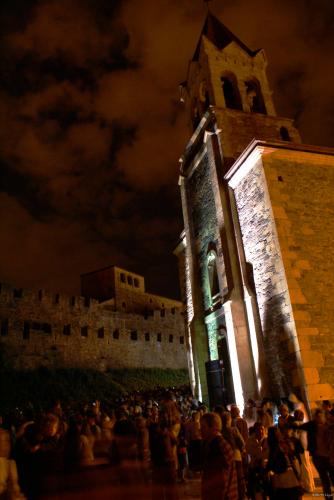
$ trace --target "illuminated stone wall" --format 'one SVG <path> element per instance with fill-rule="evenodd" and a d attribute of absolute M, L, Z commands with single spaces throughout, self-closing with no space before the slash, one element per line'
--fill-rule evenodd
<path fill-rule="evenodd" d="M 191 200 L 191 212 L 192 222 L 199 266 L 200 280 L 203 296 L 203 307 L 205 311 L 209 309 L 211 305 L 211 299 L 207 268 L 207 257 L 209 245 L 213 243 L 216 247 L 218 252 L 221 250 L 214 195 L 212 185 L 213 180 L 211 174 L 208 155 L 205 154 L 199 164 L 194 170 L 188 180 L 187 186 L 188 190 L 188 195 Z"/>
<path fill-rule="evenodd" d="M 259 311 L 265 344 L 267 365 L 270 373 L 272 395 L 279 397 L 286 396 L 286 392 L 292 387 L 292 374 L 291 369 L 295 367 L 295 361 L 294 354 L 291 355 L 291 366 L 289 370 L 289 357 L 288 342 L 294 334 L 288 295 L 287 285 L 285 279 L 283 263 L 280 256 L 273 215 L 269 198 L 266 192 L 266 181 L 262 166 L 261 160 L 256 164 L 241 181 L 234 190 L 246 261 L 253 266 L 254 280 Z"/>
<path fill-rule="evenodd" d="M 283 150 L 264 156 L 264 166 L 285 270 L 297 333 L 305 381 L 310 401 L 334 398 L 334 339 L 333 335 L 334 313 L 334 157 L 315 147 L 313 151 L 303 151 Z M 296 369 L 293 373 L 293 379 L 299 380 Z M 288 345 L 289 351 L 294 347 Z"/>
<path fill-rule="evenodd" d="M 138 367 L 187 368 L 187 359 L 184 332 L 184 322 L 181 308 L 165 308 L 162 313 L 159 309 L 152 311 L 147 315 L 132 314 L 128 312 L 116 311 L 112 300 L 101 303 L 95 300 L 52 293 L 42 290 L 15 289 L 9 285 L 1 284 L 0 303 L 0 321 L 1 325 L 0 340 L 9 364 L 18 369 L 32 369 L 40 366 L 53 367 L 77 367 L 104 370 L 110 367 Z"/>
<path fill-rule="evenodd" d="M 222 341 L 219 354 L 230 354 L 224 365 L 230 364 L 236 401 L 241 404 L 250 397 L 257 399 L 265 396 L 286 397 L 293 391 L 307 404 L 325 398 L 334 399 L 334 349 L 330 331 L 334 317 L 334 284 L 328 283 L 334 275 L 333 158 L 327 150 L 302 145 L 299 133 L 290 119 L 276 116 L 266 72 L 267 61 L 263 50 L 251 51 L 209 12 L 195 53 L 189 65 L 185 90 L 191 136 L 182 155 L 179 183 L 181 191 L 187 254 L 191 271 L 191 297 L 186 293 L 187 308 L 192 303 L 197 330 L 193 327 L 194 363 L 200 368 L 205 360 L 203 353 L 208 345 L 211 359 L 215 359 L 215 331 L 220 330 Z M 210 242 L 217 246 L 219 286 L 217 301 L 210 300 L 207 259 Z"/>
<path fill-rule="evenodd" d="M 273 148 L 267 147 L 261 155 L 250 157 L 239 165 L 239 171 L 232 180 L 246 261 L 252 264 L 258 305 L 261 321 L 272 392 L 276 396 L 285 396 L 294 391 L 313 406 L 318 400 L 334 398 L 334 343 L 331 326 L 334 320 L 334 285 L 331 277 L 334 276 L 333 242 L 334 236 L 334 158 L 319 148 L 309 148 L 297 150 L 286 148 Z"/>

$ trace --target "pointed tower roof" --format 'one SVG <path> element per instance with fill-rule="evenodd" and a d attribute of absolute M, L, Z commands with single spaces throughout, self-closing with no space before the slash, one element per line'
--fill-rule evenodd
<path fill-rule="evenodd" d="M 221 50 L 234 41 L 236 43 L 251 56 L 255 56 L 258 51 L 252 51 L 227 28 L 209 11 L 206 18 L 193 58 L 193 61 L 197 61 L 199 57 L 200 47 L 202 35 L 205 35 L 217 48 Z"/>

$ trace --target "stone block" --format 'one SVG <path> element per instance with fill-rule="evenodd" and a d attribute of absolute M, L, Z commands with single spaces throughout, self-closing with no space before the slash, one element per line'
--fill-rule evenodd
<path fill-rule="evenodd" d="M 301 273 L 299 269 L 292 268 L 287 266 L 285 266 L 285 270 L 288 277 L 290 276 L 297 279 L 301 277 Z"/>
<path fill-rule="evenodd" d="M 327 383 L 322 383 L 324 384 L 311 384 L 307 386 L 307 390 L 309 399 L 312 404 L 311 406 L 314 407 L 314 402 L 319 401 L 326 399 L 330 400 L 334 399 L 334 390 L 333 386 Z"/>
<path fill-rule="evenodd" d="M 281 246 L 281 249 L 283 256 L 284 259 L 288 259 L 293 260 L 297 259 L 298 255 L 296 252 L 292 251 L 291 251 L 287 248 L 289 247 L 285 248 Z"/>
<path fill-rule="evenodd" d="M 320 380 L 319 372 L 317 368 L 304 368 L 304 373 L 305 381 L 307 385 L 314 384 L 318 384 Z"/>
<path fill-rule="evenodd" d="M 289 289 L 289 293 L 291 302 L 291 304 L 306 304 L 307 302 L 305 297 L 300 289 Z"/>
<path fill-rule="evenodd" d="M 317 351 L 309 350 L 301 350 L 301 354 L 302 362 L 304 368 L 319 368 L 324 366 L 324 358 L 322 353 Z"/>
<path fill-rule="evenodd" d="M 302 327 L 304 328 L 299 328 L 297 329 L 298 337 L 300 336 L 307 335 L 305 336 L 315 335 L 319 335 L 319 329 L 315 327 Z"/>
<path fill-rule="evenodd" d="M 289 277 L 288 280 L 288 286 L 289 290 L 295 289 L 296 290 L 300 289 L 298 282 L 294 277 Z"/>
<path fill-rule="evenodd" d="M 313 268 L 308 260 L 299 260 L 294 263 L 294 264 L 298 269 L 305 270 L 309 270 Z"/>
<path fill-rule="evenodd" d="M 295 320 L 309 321 L 311 318 L 310 314 L 308 311 L 300 310 L 294 308 L 293 311 L 293 315 Z"/>
<path fill-rule="evenodd" d="M 301 229 L 301 232 L 302 234 L 307 236 L 315 234 L 315 231 L 308 226 L 303 225 Z"/>
<path fill-rule="evenodd" d="M 299 336 L 298 338 L 298 342 L 300 350 L 310 350 L 311 348 L 311 344 L 308 336 Z"/>
<path fill-rule="evenodd" d="M 319 371 L 315 368 L 304 368 L 303 373 L 305 382 L 307 385 L 318 384 L 320 380 Z M 300 386 L 302 383 L 302 374 L 300 369 L 295 369 L 292 373 L 292 380 L 293 386 Z"/>
<path fill-rule="evenodd" d="M 283 219 L 287 220 L 288 218 L 288 217 L 284 208 L 280 206 L 272 206 L 273 211 L 275 219 Z"/>

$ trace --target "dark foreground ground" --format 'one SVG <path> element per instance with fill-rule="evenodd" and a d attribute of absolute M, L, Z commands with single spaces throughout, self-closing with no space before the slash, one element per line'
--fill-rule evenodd
<path fill-rule="evenodd" d="M 49 480 L 47 486 L 48 493 L 43 496 L 43 500 L 151 500 L 177 500 L 171 498 L 166 491 L 154 488 L 150 485 L 146 485 L 131 484 L 129 479 L 128 484 L 117 485 L 111 468 L 107 465 L 102 465 L 90 468 L 87 471 L 69 475 L 61 478 L 61 480 L 54 480 L 54 484 Z M 191 478 L 187 478 L 185 482 L 177 485 L 178 500 L 198 500 L 201 498 L 200 491 L 200 475 Z M 318 480 L 316 480 L 317 486 L 316 491 L 311 494 L 304 494 L 304 500 L 324 498 Z"/>

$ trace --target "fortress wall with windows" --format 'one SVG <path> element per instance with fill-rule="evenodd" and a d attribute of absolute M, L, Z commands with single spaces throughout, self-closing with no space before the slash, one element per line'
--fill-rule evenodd
<path fill-rule="evenodd" d="M 103 370 L 110 368 L 132 367 L 151 368 L 155 367 L 168 368 L 187 368 L 187 359 L 184 335 L 184 321 L 180 302 L 174 301 L 173 307 L 167 307 L 163 309 L 150 310 L 147 315 L 115 310 L 115 300 L 111 299 L 103 302 L 85 297 L 69 296 L 42 290 L 19 289 L 6 284 L 1 284 L 0 297 L 0 342 L 7 364 L 17 369 L 33 369 L 42 366 L 52 368 L 73 367 Z"/>

